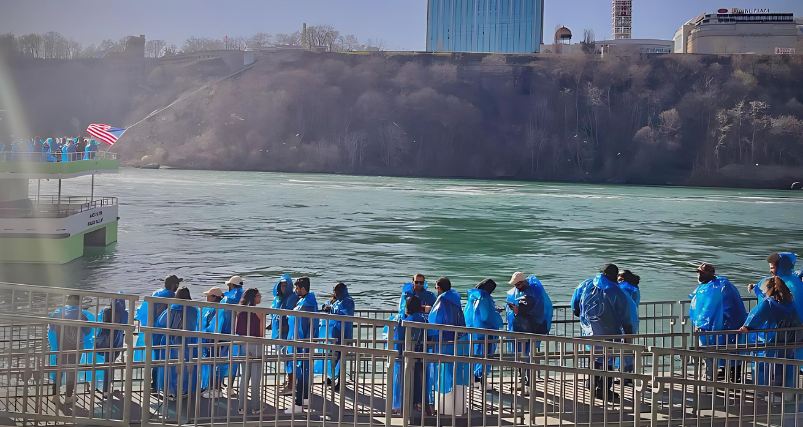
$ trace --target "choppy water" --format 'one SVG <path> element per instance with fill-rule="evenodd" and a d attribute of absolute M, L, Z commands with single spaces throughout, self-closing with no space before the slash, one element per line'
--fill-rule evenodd
<path fill-rule="evenodd" d="M 149 295 L 167 274 L 175 273 L 185 278 L 195 298 L 208 286 L 221 283 L 232 274 L 245 275 L 246 287 L 257 286 L 267 294 L 281 273 L 310 276 L 319 300 L 328 295 L 335 280 L 347 283 L 360 308 L 380 308 L 395 305 L 401 284 L 420 271 L 433 283 L 440 276 L 448 276 L 460 291 L 489 276 L 501 284 L 495 295 L 501 296 L 512 273 L 518 270 L 538 275 L 555 302 L 567 302 L 578 282 L 594 275 L 601 265 L 611 261 L 642 276 L 642 301 L 684 298 L 696 285 L 695 266 L 708 261 L 741 288 L 766 274 L 766 254 L 781 250 L 801 251 L 803 244 L 803 192 L 423 179 L 203 171 L 121 169 L 120 174 L 97 176 L 95 194 L 120 197 L 119 243 L 103 249 L 87 249 L 88 255 L 65 266 L 0 265 L 0 280 Z M 88 195 L 89 177 L 64 181 L 65 195 Z M 42 193 L 55 192 L 55 182 L 43 183 Z"/>

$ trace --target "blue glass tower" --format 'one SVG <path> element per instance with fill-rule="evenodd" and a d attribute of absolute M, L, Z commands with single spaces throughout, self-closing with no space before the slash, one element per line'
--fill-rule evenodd
<path fill-rule="evenodd" d="M 544 0 L 428 0 L 427 52 L 481 52 L 504 53 L 538 53 L 543 39 L 543 22 Z"/>

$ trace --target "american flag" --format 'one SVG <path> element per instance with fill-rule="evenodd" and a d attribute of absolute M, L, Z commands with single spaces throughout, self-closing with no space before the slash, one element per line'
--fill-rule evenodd
<path fill-rule="evenodd" d="M 104 124 L 90 124 L 87 129 L 87 131 L 89 134 L 110 145 L 113 145 L 126 130 L 125 128 L 118 128 L 114 127 Z"/>

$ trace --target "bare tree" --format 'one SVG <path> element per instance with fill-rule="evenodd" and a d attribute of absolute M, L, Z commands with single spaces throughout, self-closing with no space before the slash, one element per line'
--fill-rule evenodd
<path fill-rule="evenodd" d="M 257 50 L 269 47 L 273 45 L 274 41 L 274 36 L 264 33 L 260 32 L 250 37 L 247 42 L 248 48 L 252 49 Z"/>
<path fill-rule="evenodd" d="M 324 25 L 310 26 L 307 29 L 307 42 L 310 47 L 326 47 L 328 51 L 333 51 L 340 34 L 334 27 L 328 24 L 322 24 Z"/>
<path fill-rule="evenodd" d="M 387 50 L 386 42 L 382 39 L 373 39 L 369 38 L 366 42 L 366 50 L 377 51 L 383 51 Z"/>
<path fill-rule="evenodd" d="M 587 54 L 594 54 L 596 49 L 595 43 L 596 41 L 595 34 L 593 29 L 584 29 L 583 39 L 580 43 L 582 51 Z"/>
<path fill-rule="evenodd" d="M 382 161 L 385 167 L 391 168 L 396 162 L 400 153 L 400 149 L 402 144 L 402 140 L 405 133 L 397 123 L 390 121 L 380 126 L 380 142 L 382 154 Z"/>
<path fill-rule="evenodd" d="M 228 37 L 228 44 L 227 49 L 232 50 L 244 50 L 248 48 L 247 38 L 242 36 L 236 36 L 234 37 Z"/>
<path fill-rule="evenodd" d="M 298 31 L 286 34 L 282 33 L 277 34 L 274 36 L 275 44 L 278 45 L 295 46 L 297 47 L 302 45 L 301 38 L 301 33 Z"/>
<path fill-rule="evenodd" d="M 146 42 L 145 47 L 145 56 L 149 58 L 159 58 L 163 56 L 165 52 L 167 45 L 166 41 L 162 40 L 154 39 Z"/>
<path fill-rule="evenodd" d="M 364 131 L 360 131 L 356 132 L 347 132 L 344 137 L 344 144 L 348 157 L 350 169 L 354 172 L 356 165 L 362 166 L 363 160 L 363 152 L 368 136 Z"/>

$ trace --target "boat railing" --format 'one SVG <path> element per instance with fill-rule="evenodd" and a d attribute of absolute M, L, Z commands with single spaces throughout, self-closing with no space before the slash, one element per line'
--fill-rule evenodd
<path fill-rule="evenodd" d="M 0 322 L 0 417 L 17 424 L 140 426 L 238 425 L 261 426 L 304 424 L 320 426 L 349 425 L 559 425 L 728 425 L 733 419 L 752 424 L 795 425 L 801 421 L 800 360 L 794 360 L 803 343 L 788 339 L 803 333 L 803 328 L 741 333 L 666 332 L 625 336 L 565 337 L 346 316 L 151 297 L 145 297 L 146 323 L 152 325 L 160 318 L 173 329 L 140 326 L 136 345 L 132 318 L 137 296 L 0 283 L 0 296 L 5 302 Z M 79 295 L 87 312 L 95 316 L 113 299 L 125 299 L 130 312 L 125 325 L 48 317 L 71 294 Z M 120 348 L 97 348 L 86 339 L 72 348 L 52 347 L 47 342 L 72 329 L 74 336 L 97 336 L 102 329 L 125 335 Z M 262 325 L 286 325 L 295 333 L 288 338 L 267 330 L 268 338 L 231 335 L 244 320 L 249 331 L 253 313 Z M 293 407 L 294 393 L 309 398 L 301 413 L 285 414 L 283 409 Z M 208 321 L 216 331 L 228 316 L 229 333 L 197 331 Z M 282 393 L 289 368 L 297 381 L 289 396 Z M 735 335 L 734 344 L 718 344 L 721 335 Z M 66 385 L 75 382 L 75 394 L 66 397 Z M 429 417 L 423 409 L 431 402 L 437 412 Z M 307 339 L 291 339 L 308 326 Z M 484 381 L 476 385 L 474 374 L 480 373 Z M 355 329 L 352 338 L 347 336 L 348 325 Z M 389 342 L 382 330 L 390 327 Z M 669 344 L 657 340 L 677 340 Z"/>
<path fill-rule="evenodd" d="M 77 214 L 83 212 L 107 206 L 115 206 L 119 203 L 116 197 L 67 196 L 46 195 L 41 195 L 23 201 L 26 205 L 18 207 L 0 207 L 0 218 L 66 218 Z"/>
<path fill-rule="evenodd" d="M 5 151 L 0 151 L 0 162 L 46 162 L 55 163 L 59 162 L 84 161 L 90 160 L 95 161 L 103 159 L 110 160 L 117 160 L 117 153 L 109 152 L 85 152 L 65 153 L 43 152 L 19 151 L 8 151 L 7 147 Z M 89 154 L 88 158 L 84 158 L 86 154 Z"/>

